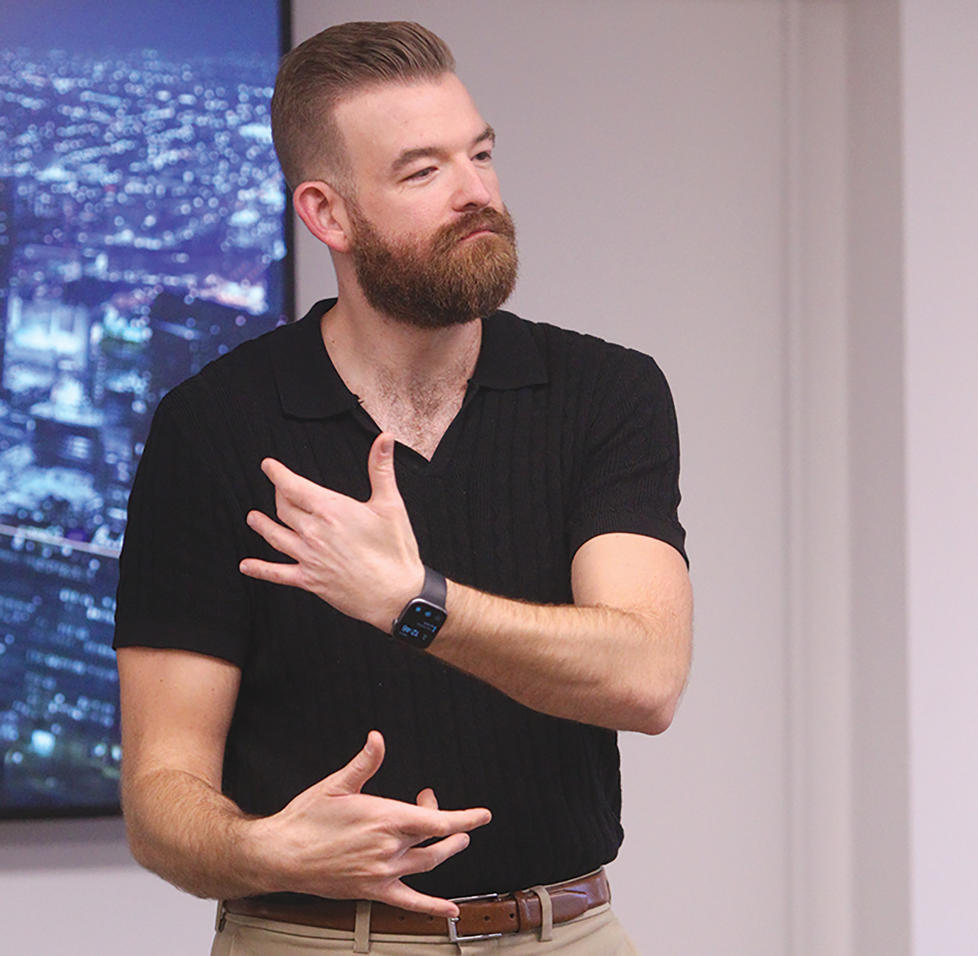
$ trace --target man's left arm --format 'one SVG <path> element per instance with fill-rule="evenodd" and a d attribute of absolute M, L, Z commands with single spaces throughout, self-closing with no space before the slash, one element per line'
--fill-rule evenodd
<path fill-rule="evenodd" d="M 669 725 L 687 676 L 691 641 L 691 591 L 685 563 L 678 551 L 662 541 L 639 534 L 606 533 L 591 538 L 579 548 L 572 562 L 573 605 L 538 605 L 498 597 L 449 581 L 447 600 L 448 620 L 427 652 L 491 684 L 523 704 L 548 714 L 617 729 L 659 733 Z M 294 561 L 290 565 L 247 558 L 240 565 L 242 573 L 258 579 L 308 590 L 349 616 L 366 621 L 386 632 L 401 609 L 420 592 L 424 573 L 410 521 L 396 485 L 392 437 L 383 433 L 374 443 L 368 459 L 372 496 L 364 503 L 317 485 L 271 459 L 261 465 L 276 488 L 276 520 L 255 510 L 248 514 L 249 525 L 277 550 Z"/>
<path fill-rule="evenodd" d="M 536 605 L 494 596 L 450 581 L 448 585 L 448 620 L 428 651 L 443 660 L 490 683 L 522 703 L 549 714 L 616 729 L 658 734 L 669 726 L 685 683 L 690 662 L 692 602 L 690 582 L 683 558 L 670 544 L 638 534 L 611 533 L 590 538 L 576 553 L 572 566 L 573 606 Z"/>

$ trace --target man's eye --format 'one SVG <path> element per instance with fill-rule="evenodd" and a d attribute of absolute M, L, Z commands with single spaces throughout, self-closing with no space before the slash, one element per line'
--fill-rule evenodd
<path fill-rule="evenodd" d="M 429 177 L 435 170 L 434 167 L 426 167 L 413 173 L 406 177 L 407 180 L 422 180 Z"/>
<path fill-rule="evenodd" d="M 492 158 L 492 150 L 485 150 L 476 154 L 475 160 L 482 162 L 491 162 Z"/>

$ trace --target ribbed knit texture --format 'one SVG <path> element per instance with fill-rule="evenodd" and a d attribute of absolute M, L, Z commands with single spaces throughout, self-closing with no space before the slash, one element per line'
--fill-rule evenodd
<path fill-rule="evenodd" d="M 388 757 L 366 791 L 412 802 L 421 788 L 433 786 L 443 808 L 488 806 L 493 823 L 473 833 L 469 849 L 409 883 L 427 892 L 455 896 L 554 882 L 584 873 L 614 858 L 621 841 L 618 757 L 615 732 L 535 713 L 495 689 L 338 612 L 306 592 L 246 579 L 236 569 L 241 557 L 283 559 L 245 526 L 245 514 L 254 507 L 274 516 L 273 492 L 258 465 L 268 455 L 327 487 L 364 500 L 368 496 L 367 451 L 378 431 L 337 376 L 322 346 L 318 319 L 328 304 L 320 302 L 304 320 L 243 345 L 170 393 L 158 409 L 133 490 L 119 585 L 116 644 L 188 649 L 230 660 L 242 667 L 242 681 L 225 757 L 224 791 L 248 813 L 269 814 L 353 757 L 372 727 L 383 731 Z M 651 358 L 598 340 L 499 313 L 484 321 L 482 353 L 466 401 L 430 462 L 399 444 L 395 456 L 397 478 L 425 563 L 455 580 L 489 592 L 541 603 L 570 603 L 570 562 L 578 546 L 597 533 L 627 531 L 660 537 L 682 551 L 684 534 L 678 522 L 678 450 L 673 406 L 664 379 Z"/>

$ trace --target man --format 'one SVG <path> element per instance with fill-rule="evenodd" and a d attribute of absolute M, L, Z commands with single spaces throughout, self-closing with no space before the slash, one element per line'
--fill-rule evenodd
<path fill-rule="evenodd" d="M 508 952 L 634 953 L 610 910 L 603 870 L 621 842 L 617 728 L 660 733 L 671 721 L 689 666 L 691 604 L 678 507 L 676 425 L 667 386 L 651 358 L 497 310 L 516 282 L 515 242 L 492 162 L 494 135 L 458 79 L 445 43 L 417 24 L 354 23 L 328 29 L 297 47 L 283 60 L 272 104 L 275 144 L 301 220 L 331 250 L 339 299 L 317 304 L 305 318 L 237 349 L 167 395 L 157 413 L 133 491 L 120 580 L 117 629 L 124 744 L 123 801 L 132 850 L 139 861 L 189 892 L 222 900 L 213 953 L 484 951 L 457 938 L 489 935 Z"/>

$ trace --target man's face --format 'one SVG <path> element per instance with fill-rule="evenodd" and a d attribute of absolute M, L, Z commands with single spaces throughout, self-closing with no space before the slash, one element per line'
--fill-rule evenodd
<path fill-rule="evenodd" d="M 457 78 L 450 74 L 436 81 L 379 87 L 351 98 L 337 106 L 337 117 L 354 174 L 357 197 L 347 200 L 353 259 L 357 280 L 368 302 L 383 313 L 411 324 L 431 328 L 466 322 L 496 310 L 512 292 L 518 270 L 513 222 L 502 203 L 492 160 L 493 135 Z"/>

